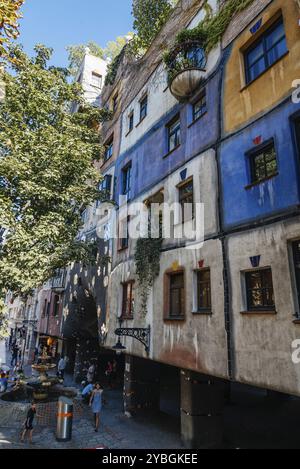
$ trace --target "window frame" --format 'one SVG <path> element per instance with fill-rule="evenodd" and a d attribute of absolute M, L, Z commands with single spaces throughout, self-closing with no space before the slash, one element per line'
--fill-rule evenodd
<path fill-rule="evenodd" d="M 106 142 L 104 146 L 105 146 L 105 148 L 104 163 L 105 163 L 110 160 L 113 156 L 114 148 L 114 135 L 111 135 L 111 136 Z"/>
<path fill-rule="evenodd" d="M 249 183 L 246 187 L 247 190 L 252 187 L 263 183 L 279 175 L 278 155 L 275 141 L 273 138 L 269 140 L 254 148 L 247 152 L 246 151 L 246 156 L 248 160 L 249 174 Z M 265 156 L 266 152 L 273 147 L 275 154 L 276 170 L 272 173 L 268 175 L 267 172 L 267 164 Z M 264 155 L 264 159 L 265 173 L 264 177 L 260 179 L 256 179 L 256 169 L 255 162 L 257 158 L 262 155 Z"/>
<path fill-rule="evenodd" d="M 132 173 L 132 164 L 131 162 L 126 165 L 126 166 L 122 168 L 122 182 L 121 180 L 122 185 L 121 190 L 121 194 L 125 196 L 126 195 L 128 200 L 132 199 L 131 198 L 131 193 Z M 129 188 L 127 182 L 129 180 Z M 127 176 L 129 172 L 129 178 Z"/>
<path fill-rule="evenodd" d="M 134 318 L 134 305 L 135 301 L 134 294 L 134 284 L 135 284 L 134 280 L 130 280 L 132 281 L 124 282 L 122 284 L 122 302 L 121 319 L 124 320 L 133 320 Z M 128 309 L 127 305 L 128 299 L 128 289 L 129 287 L 130 310 L 128 315 Z M 126 296 L 126 301 L 125 299 Z"/>
<path fill-rule="evenodd" d="M 273 272 L 271 267 L 263 267 L 265 268 L 255 269 L 244 272 L 245 287 L 247 310 L 250 313 L 269 312 L 271 313 L 276 311 L 275 296 L 273 277 Z M 251 275 L 255 274 L 260 273 L 262 277 L 269 273 L 271 276 L 272 287 L 267 287 L 265 278 L 261 278 L 262 283 L 262 287 L 257 289 L 250 288 L 250 280 Z M 254 292 L 252 291 L 257 290 L 262 292 L 262 296 L 264 303 L 262 306 L 251 306 L 251 300 L 252 302 L 249 292 Z M 267 305 L 266 296 L 265 297 L 266 292 L 264 291 L 272 289 L 272 293 L 274 298 L 274 305 Z"/>
<path fill-rule="evenodd" d="M 168 154 L 174 151 L 181 146 L 181 118 L 180 114 L 177 114 L 167 125 L 167 148 Z M 175 134 L 175 141 L 176 143 L 173 148 L 171 148 L 171 139 Z M 174 129 L 172 128 L 175 127 Z M 179 133 L 179 138 L 178 136 Z"/>
<path fill-rule="evenodd" d="M 95 88 L 101 89 L 102 87 L 103 81 L 103 77 L 100 73 L 93 71 L 92 72 L 92 86 L 97 87 Z M 100 85 L 96 84 L 95 83 L 94 79 L 96 76 L 100 83 Z"/>
<path fill-rule="evenodd" d="M 184 321 L 186 318 L 186 287 L 185 268 L 180 268 L 177 270 L 169 270 L 165 272 L 164 277 L 164 320 L 169 321 Z M 171 294 L 172 294 L 171 282 L 171 278 L 179 275 L 183 276 L 182 277 L 183 281 L 182 287 L 180 289 L 180 302 L 181 314 L 179 315 L 172 314 L 171 308 L 172 304 Z M 178 288 L 174 288 L 174 290 L 178 290 Z"/>
<path fill-rule="evenodd" d="M 134 111 L 131 111 L 128 116 L 128 130 L 127 135 L 133 131 L 134 127 Z"/>
<path fill-rule="evenodd" d="M 257 39 L 257 40 L 244 50 L 243 54 L 244 58 L 245 81 L 247 86 L 254 82 L 256 80 L 274 65 L 288 53 L 286 30 L 283 17 L 282 15 L 274 21 Z M 272 49 L 274 49 L 283 39 L 285 40 L 286 50 L 283 54 L 278 57 L 274 62 L 270 63 L 268 55 Z M 266 42 L 268 37 L 278 28 L 282 23 L 284 31 L 284 36 L 280 37 L 270 48 L 267 48 Z M 263 71 L 253 78 L 251 78 L 250 73 L 250 69 L 263 57 L 265 66 Z M 263 55 L 258 59 L 250 66 L 249 63 L 249 57 L 250 53 L 256 49 L 260 45 L 258 44 L 262 44 L 263 50 Z"/>
<path fill-rule="evenodd" d="M 181 207 L 181 223 L 183 224 L 192 220 L 194 220 L 195 216 L 195 199 L 194 182 L 193 177 L 191 177 L 181 183 L 177 186 L 178 192 L 178 201 Z M 185 216 L 186 215 L 185 210 L 186 199 L 190 198 L 190 193 L 181 195 L 181 191 L 186 187 L 190 185 L 192 185 L 192 216 L 186 219 Z"/>
<path fill-rule="evenodd" d="M 198 98 L 192 105 L 192 121 L 193 123 L 200 119 L 208 112 L 207 105 L 207 92 L 205 87 L 201 92 Z M 204 99 L 204 103 L 200 108 L 200 114 L 197 115 L 197 112 L 195 111 L 195 107 L 201 102 L 203 101 Z"/>
<path fill-rule="evenodd" d="M 211 270 L 208 266 L 207 268 L 199 269 L 198 268 L 195 272 L 196 279 L 195 277 L 196 293 L 196 309 L 195 313 L 200 313 L 198 314 L 204 313 L 208 314 L 207 313 L 211 314 L 212 312 L 212 298 L 211 277 Z M 199 299 L 200 297 L 199 284 L 201 283 L 203 284 L 208 282 L 203 282 L 205 281 L 199 282 L 199 275 L 204 274 L 209 272 L 209 294 L 208 292 L 209 300 L 209 305 L 201 308 Z"/>
<path fill-rule="evenodd" d="M 148 113 L 148 93 L 144 94 L 142 98 L 141 98 L 139 102 L 140 106 L 140 119 L 139 123 L 141 122 L 147 117 Z"/>

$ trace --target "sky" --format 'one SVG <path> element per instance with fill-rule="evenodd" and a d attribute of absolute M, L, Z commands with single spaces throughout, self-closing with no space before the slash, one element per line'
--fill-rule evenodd
<path fill-rule="evenodd" d="M 36 43 L 42 43 L 54 49 L 52 63 L 58 66 L 67 66 L 67 54 L 65 47 L 69 45 L 86 43 L 92 39 L 104 48 L 108 41 L 113 40 L 120 35 L 124 35 L 131 31 L 133 20 L 131 14 L 131 10 L 132 0 L 26 0 L 22 10 L 23 14 L 23 18 L 20 22 L 20 33 L 19 42 L 22 43 L 27 53 L 31 54 Z"/>

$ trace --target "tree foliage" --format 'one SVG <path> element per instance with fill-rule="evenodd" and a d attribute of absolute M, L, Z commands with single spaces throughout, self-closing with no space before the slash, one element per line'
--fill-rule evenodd
<path fill-rule="evenodd" d="M 15 39 L 19 36 L 18 21 L 22 17 L 20 10 L 25 0 L 0 0 L 0 57 L 6 56 L 7 46 L 11 39 Z"/>
<path fill-rule="evenodd" d="M 107 111 L 96 109 L 84 103 L 82 90 L 80 84 L 68 84 L 66 70 L 48 67 L 47 63 L 52 51 L 39 44 L 35 49 L 36 55 L 31 59 L 24 53 L 20 46 L 11 47 L 10 56 L 13 60 L 13 74 L 5 73 L 6 97 L 0 106 L 0 227 L 5 229 L 4 241 L 0 245 L 0 298 L 8 288 L 18 294 L 26 294 L 49 278 L 57 268 L 65 266 L 74 261 L 90 262 L 91 246 L 77 241 L 76 236 L 81 226 L 81 209 L 91 203 L 99 196 L 98 185 L 101 178 L 93 163 L 103 154 L 103 146 L 99 143 L 98 124 L 108 118 Z M 69 113 L 70 103 L 80 104 L 80 112 L 73 114 Z"/>

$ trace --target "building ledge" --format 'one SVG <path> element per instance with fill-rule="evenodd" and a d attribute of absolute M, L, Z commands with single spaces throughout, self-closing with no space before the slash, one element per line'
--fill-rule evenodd
<path fill-rule="evenodd" d="M 255 311 L 243 311 L 239 314 L 251 316 L 266 315 L 270 315 L 272 316 L 277 315 L 277 311 L 275 310 L 259 310 Z"/>

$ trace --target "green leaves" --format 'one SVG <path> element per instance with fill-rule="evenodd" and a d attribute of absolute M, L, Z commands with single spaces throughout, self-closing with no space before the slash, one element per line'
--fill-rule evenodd
<path fill-rule="evenodd" d="M 0 58 L 5 57 L 7 52 L 7 46 L 11 39 L 16 39 L 19 34 L 19 26 L 18 21 L 22 16 L 19 9 L 23 6 L 24 0 L 0 0 Z"/>
<path fill-rule="evenodd" d="M 109 112 L 96 109 L 84 102 L 81 87 L 77 84 L 69 84 L 66 80 L 65 70 L 47 67 L 47 62 L 51 55 L 51 50 L 39 44 L 35 49 L 36 55 L 31 60 L 20 47 L 11 47 L 10 52 L 14 71 L 13 76 L 5 72 L 6 98 L 0 105 L 0 227 L 5 229 L 5 241 L 0 247 L 0 294 L 10 289 L 18 294 L 26 295 L 49 278 L 57 268 L 65 266 L 74 261 L 81 261 L 88 263 L 94 260 L 94 252 L 89 245 L 78 241 L 76 237 L 82 224 L 80 215 L 82 207 L 93 203 L 99 196 L 98 185 L 102 177 L 94 167 L 94 161 L 100 157 L 104 150 L 99 138 L 98 125 L 109 117 Z M 79 104 L 80 112 L 74 115 L 69 112 L 70 104 L 75 102 Z"/>

